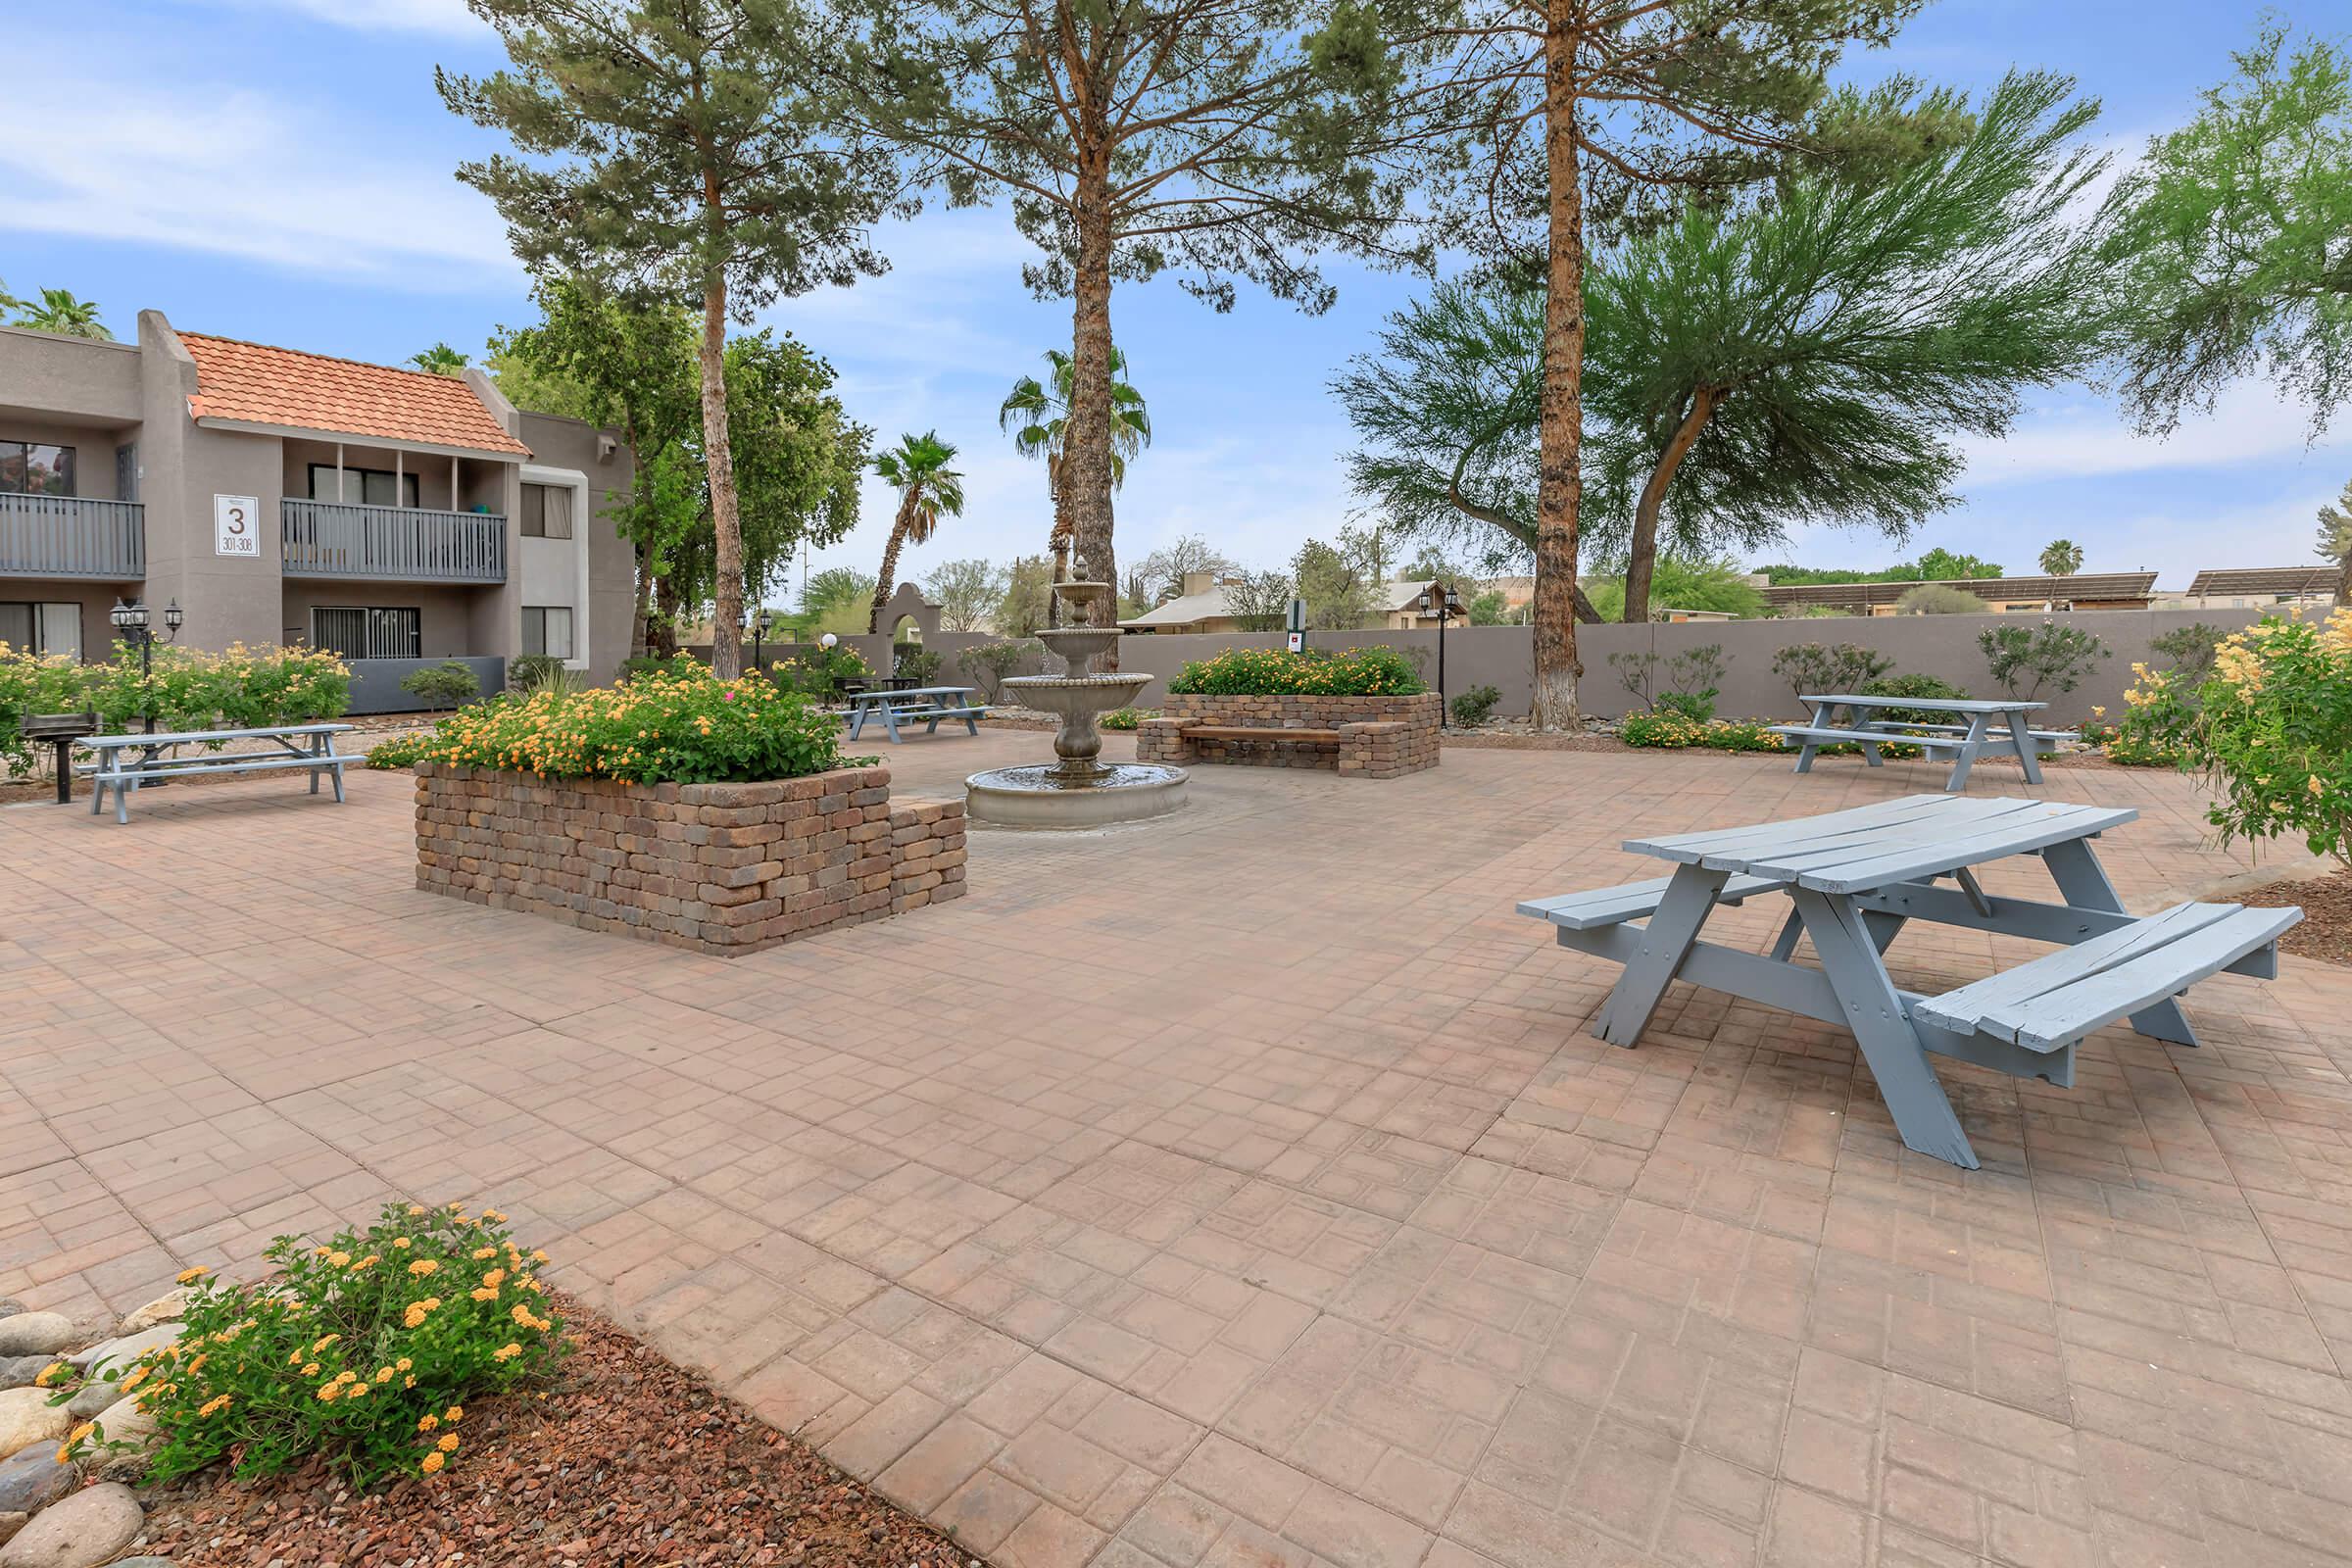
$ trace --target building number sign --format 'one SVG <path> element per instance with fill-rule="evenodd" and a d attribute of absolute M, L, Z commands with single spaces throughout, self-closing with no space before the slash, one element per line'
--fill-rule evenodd
<path fill-rule="evenodd" d="M 216 554 L 224 557 L 260 557 L 259 522 L 260 503 L 257 497 L 216 495 Z"/>

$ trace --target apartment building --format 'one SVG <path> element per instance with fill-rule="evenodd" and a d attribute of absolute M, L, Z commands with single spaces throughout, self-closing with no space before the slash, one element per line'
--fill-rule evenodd
<path fill-rule="evenodd" d="M 111 343 L 0 327 L 0 642 L 95 660 L 107 657 L 115 600 L 176 601 L 186 615 L 179 642 L 202 649 L 296 642 L 334 650 L 354 663 L 356 711 L 410 707 L 397 682 L 420 664 L 460 658 L 475 664 L 490 687 L 518 655 L 549 654 L 603 681 L 627 654 L 634 563 L 605 513 L 632 482 L 631 455 L 613 431 L 515 410 L 479 369 L 451 378 L 175 329 L 158 311 L 143 311 L 135 343 Z"/>

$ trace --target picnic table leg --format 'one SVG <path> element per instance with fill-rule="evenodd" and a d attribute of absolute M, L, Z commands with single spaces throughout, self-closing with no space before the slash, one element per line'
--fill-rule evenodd
<path fill-rule="evenodd" d="M 1848 727 L 1865 732 L 1874 731 L 1881 727 L 1877 718 L 1861 710 L 1848 709 Z M 1857 743 L 1868 765 L 1872 767 L 1881 767 L 1885 765 L 1884 758 L 1877 743 L 1865 740 Z"/>
<path fill-rule="evenodd" d="M 96 766 L 93 774 L 92 814 L 102 814 L 107 786 L 103 779 L 111 765 L 112 753 L 104 748 L 96 749 Z"/>
<path fill-rule="evenodd" d="M 1626 1048 L 1635 1046 L 1698 934 L 1730 873 L 1690 864 L 1678 865 L 1654 913 L 1642 926 L 1640 945 L 1599 1012 L 1593 1033 L 1604 1041 Z"/>
<path fill-rule="evenodd" d="M 1863 921 L 1848 900 L 1793 886 L 1790 893 L 1826 974 L 1844 1008 L 1845 1017 L 1906 1148 L 1968 1169 L 1979 1169 L 1979 1162 Z"/>
<path fill-rule="evenodd" d="M 1985 713 L 1970 713 L 1968 730 L 1955 757 L 1951 771 L 1944 787 L 1947 793 L 1960 792 L 1963 788 L 1984 739 L 1988 718 Z"/>
<path fill-rule="evenodd" d="M 898 728 L 896 706 L 885 700 L 880 706 L 880 713 L 890 742 L 894 745 L 902 744 L 902 738 Z"/>
<path fill-rule="evenodd" d="M 2007 716 L 2009 727 L 2014 738 L 2025 776 L 2029 783 L 2040 784 L 2042 779 L 2027 715 L 2022 711 L 2013 710 Z"/>
<path fill-rule="evenodd" d="M 308 749 L 311 756 L 316 758 L 322 755 L 321 744 L 326 738 L 323 734 L 311 736 Z M 318 793 L 319 769 L 315 766 L 308 769 L 310 779 L 309 794 L 315 797 Z"/>
<path fill-rule="evenodd" d="M 1776 961 L 1787 962 L 1792 958 L 1797 943 L 1802 934 L 1803 924 L 1801 915 L 1792 907 L 1786 918 L 1770 952 L 1770 956 Z"/>
<path fill-rule="evenodd" d="M 1814 742 L 1807 740 L 1801 745 L 1794 770 L 1798 775 L 1810 772 L 1816 754 L 1817 748 Z M 1832 705 L 1817 702 L 1814 706 L 1809 728 L 1818 729 L 1827 727 Z"/>
<path fill-rule="evenodd" d="M 2041 854 L 2044 864 L 2067 903 L 2077 907 L 2125 914 L 2123 903 L 2086 841 L 2078 839 L 2047 846 Z M 2199 1044 L 2177 1000 L 2169 998 L 2130 1016 L 2133 1029 L 2143 1036 L 2171 1043 L 2194 1047 Z"/>
<path fill-rule="evenodd" d="M 868 710 L 853 698 L 849 713 L 849 727 L 848 740 L 854 742 L 860 738 Z"/>

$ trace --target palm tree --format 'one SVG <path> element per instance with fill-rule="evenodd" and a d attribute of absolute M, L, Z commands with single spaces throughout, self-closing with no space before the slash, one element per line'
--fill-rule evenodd
<path fill-rule="evenodd" d="M 76 299 L 68 288 L 43 288 L 38 302 L 13 301 L 22 311 L 14 324 L 25 328 L 96 340 L 113 341 L 113 334 L 100 322 L 96 303 Z"/>
<path fill-rule="evenodd" d="M 1000 428 L 1012 435 L 1016 449 L 1023 457 L 1043 458 L 1047 466 L 1050 499 L 1055 507 L 1054 537 L 1057 542 L 1067 530 L 1060 515 L 1058 480 L 1074 383 L 1073 362 L 1069 353 L 1050 349 L 1044 356 L 1051 369 L 1045 382 L 1033 376 L 1021 376 L 1000 408 Z M 1152 433 L 1148 412 L 1139 391 L 1122 379 L 1126 368 L 1123 353 L 1113 346 L 1109 358 L 1112 405 L 1111 483 L 1115 491 L 1123 482 L 1125 464 L 1150 444 Z"/>
<path fill-rule="evenodd" d="M 885 551 L 869 615 L 869 633 L 880 632 L 883 610 L 894 589 L 899 554 L 906 543 L 925 543 L 934 533 L 942 514 L 960 515 L 965 501 L 961 474 L 948 466 L 957 450 L 931 431 L 920 436 L 903 435 L 899 448 L 878 454 L 873 463 L 876 473 L 900 492 L 900 502 Z"/>
<path fill-rule="evenodd" d="M 408 364 L 416 369 L 452 378 L 460 376 L 468 364 L 468 356 L 454 350 L 445 342 L 437 342 L 432 348 L 413 356 Z"/>
<path fill-rule="evenodd" d="M 2083 550 L 2072 541 L 2062 538 L 2050 543 L 2040 555 L 2038 564 L 2045 574 L 2055 576 L 2072 575 L 2081 569 L 2083 559 Z"/>

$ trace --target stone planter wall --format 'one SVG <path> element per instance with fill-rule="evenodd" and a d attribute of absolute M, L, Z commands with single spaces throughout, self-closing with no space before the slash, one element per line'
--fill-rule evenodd
<path fill-rule="evenodd" d="M 1138 726 L 1137 760 L 1180 765 L 1199 762 L 1334 769 L 1349 777 L 1390 778 L 1439 765 L 1442 708 L 1435 692 L 1408 696 L 1247 696 L 1169 694 L 1159 718 L 1146 719 Z M 1186 736 L 1185 729 L 1195 726 L 1338 730 L 1339 741 L 1287 741 L 1275 736 L 1238 740 Z"/>
<path fill-rule="evenodd" d="M 608 780 L 544 780 L 528 774 L 428 763 L 416 769 L 416 885 L 425 891 L 728 956 L 959 896 L 965 888 L 964 815 L 962 802 L 891 802 L 887 766 L 852 767 L 793 780 L 737 784 L 639 785 Z"/>

